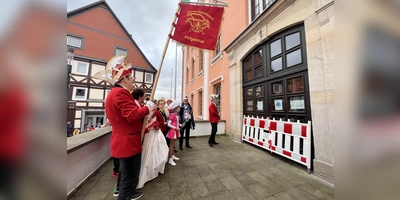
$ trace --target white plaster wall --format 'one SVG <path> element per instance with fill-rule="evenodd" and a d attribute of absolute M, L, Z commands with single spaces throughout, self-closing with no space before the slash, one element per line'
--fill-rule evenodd
<path fill-rule="evenodd" d="M 196 128 L 195 129 L 190 131 L 190 136 L 209 136 L 211 133 L 211 126 L 210 122 L 206 121 L 195 121 Z M 225 124 L 227 124 L 223 121 L 221 121 L 218 123 L 217 130 L 217 134 L 225 134 Z"/>
<path fill-rule="evenodd" d="M 135 78 L 136 76 L 135 82 L 144 82 L 143 77 L 143 72 L 139 71 L 135 71 Z"/>
<path fill-rule="evenodd" d="M 67 194 L 71 192 L 81 182 L 88 176 L 96 170 L 96 168 L 100 166 L 103 162 L 110 158 L 110 150 L 109 146 L 110 144 L 111 134 L 108 134 L 83 147 L 68 154 L 67 155 Z"/>
<path fill-rule="evenodd" d="M 89 97 L 89 99 L 103 99 L 104 95 L 104 90 L 102 89 L 96 89 L 90 88 Z"/>

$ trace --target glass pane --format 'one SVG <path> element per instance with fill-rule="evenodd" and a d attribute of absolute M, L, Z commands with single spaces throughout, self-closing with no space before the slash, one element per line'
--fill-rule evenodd
<path fill-rule="evenodd" d="M 301 53 L 301 49 L 299 49 L 295 51 L 286 55 L 287 67 L 290 67 L 301 63 L 302 62 Z"/>
<path fill-rule="evenodd" d="M 252 70 L 250 70 L 246 72 L 246 80 L 251 80 L 253 77 Z"/>
<path fill-rule="evenodd" d="M 263 86 L 259 86 L 255 88 L 255 91 L 256 95 L 254 96 L 259 97 L 263 97 L 264 95 Z"/>
<path fill-rule="evenodd" d="M 257 102 L 256 106 L 256 110 L 259 111 L 263 111 L 263 100 L 257 100 L 259 101 L 255 101 Z"/>
<path fill-rule="evenodd" d="M 287 82 L 287 92 L 290 93 L 300 92 L 304 92 L 304 90 L 303 77 L 296 77 L 298 78 L 288 79 Z"/>
<path fill-rule="evenodd" d="M 273 103 L 272 110 L 275 111 L 283 111 L 284 108 L 283 103 L 283 99 L 273 99 Z"/>
<path fill-rule="evenodd" d="M 282 64 L 282 59 L 280 56 L 279 58 L 272 61 L 271 62 L 271 72 L 275 72 L 283 69 Z"/>
<path fill-rule="evenodd" d="M 85 97 L 86 90 L 84 89 L 77 89 L 76 92 L 75 98 L 82 99 L 86 98 Z"/>
<path fill-rule="evenodd" d="M 126 55 L 127 53 L 127 51 L 122 49 L 118 49 L 117 47 L 116 52 L 116 56 Z"/>
<path fill-rule="evenodd" d="M 281 41 L 280 39 L 276 41 L 275 41 L 270 44 L 270 56 L 273 57 L 281 53 L 282 52 L 281 49 Z"/>
<path fill-rule="evenodd" d="M 272 94 L 275 95 L 283 94 L 283 82 L 281 81 L 277 82 L 272 84 Z"/>
<path fill-rule="evenodd" d="M 250 69 L 252 66 L 251 57 L 247 59 L 244 64 L 245 65 L 245 69 Z"/>
<path fill-rule="evenodd" d="M 253 88 L 250 88 L 246 90 L 246 98 L 252 98 L 253 96 Z"/>
<path fill-rule="evenodd" d="M 301 123 L 307 123 L 307 121 L 306 116 L 302 116 L 288 115 L 288 119 L 292 122 L 297 122 L 298 119 L 300 122 Z"/>
<path fill-rule="evenodd" d="M 298 32 L 290 35 L 286 36 L 285 35 L 285 40 L 286 48 L 284 49 L 288 50 L 300 44 L 300 33 Z"/>
<path fill-rule="evenodd" d="M 253 111 L 253 101 L 247 101 L 246 106 L 247 104 L 246 109 L 248 111 Z"/>
<path fill-rule="evenodd" d="M 74 37 L 70 36 L 68 36 L 68 40 L 67 41 L 68 45 L 76 46 L 77 47 L 81 47 L 81 39 L 79 38 Z"/>
<path fill-rule="evenodd" d="M 86 74 L 87 66 L 87 64 L 82 63 L 78 63 L 77 70 L 78 73 Z"/>
<path fill-rule="evenodd" d="M 273 114 L 271 115 L 272 119 L 278 120 L 283 119 L 281 120 L 285 120 L 285 116 L 280 114 Z"/>
<path fill-rule="evenodd" d="M 262 62 L 262 58 L 263 54 L 262 53 L 262 49 L 259 50 L 259 51 L 254 54 L 254 63 L 257 64 L 261 63 Z"/>
<path fill-rule="evenodd" d="M 292 111 L 301 111 L 305 109 L 305 105 L 304 96 L 298 96 L 294 97 L 290 97 L 288 98 L 289 104 L 289 110 Z"/>
<path fill-rule="evenodd" d="M 255 68 L 255 77 L 259 77 L 263 76 L 263 71 L 262 66 L 259 66 Z"/>

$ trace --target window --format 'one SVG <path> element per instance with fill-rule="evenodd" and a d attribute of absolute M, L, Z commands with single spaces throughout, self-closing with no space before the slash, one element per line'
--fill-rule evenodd
<path fill-rule="evenodd" d="M 221 102 L 220 104 L 221 100 L 221 85 L 220 83 L 216 85 L 215 86 L 215 94 L 219 95 L 218 96 L 218 100 L 216 106 L 219 112 L 221 111 Z"/>
<path fill-rule="evenodd" d="M 105 96 L 104 100 L 108 99 L 107 98 L 107 97 L 111 91 L 112 90 L 106 90 L 105 92 Z"/>
<path fill-rule="evenodd" d="M 153 74 L 147 73 L 145 73 L 145 83 L 153 83 Z"/>
<path fill-rule="evenodd" d="M 191 76 L 193 80 L 195 77 L 195 69 L 194 71 L 195 66 L 195 62 L 194 58 L 192 58 L 191 69 Z"/>
<path fill-rule="evenodd" d="M 188 85 L 190 80 L 189 77 L 189 67 L 187 67 L 186 70 L 186 85 Z"/>
<path fill-rule="evenodd" d="M 256 52 L 252 54 L 244 61 L 243 65 L 245 70 L 244 75 L 245 76 L 244 79 L 246 81 L 250 81 L 256 78 L 263 77 L 264 75 L 263 64 L 263 60 L 264 56 L 263 55 L 263 49 L 261 48 L 256 51 Z"/>
<path fill-rule="evenodd" d="M 89 63 L 86 62 L 76 61 L 73 66 L 72 68 L 72 72 L 73 74 L 84 75 L 88 75 L 89 67 Z"/>
<path fill-rule="evenodd" d="M 194 96 L 195 95 L 191 94 L 191 101 L 189 102 L 192 106 L 194 103 Z"/>
<path fill-rule="evenodd" d="M 280 36 L 275 40 L 268 44 L 269 53 L 268 57 L 269 61 L 268 66 L 269 64 L 270 73 L 274 73 L 293 67 L 303 64 L 304 53 L 305 49 L 305 45 L 302 41 L 300 31 L 296 31 L 288 34 L 284 34 Z"/>
<path fill-rule="evenodd" d="M 199 61 L 200 63 L 199 67 L 199 71 L 200 73 L 203 69 L 203 65 L 204 67 L 203 62 L 203 50 L 200 50 L 199 55 Z"/>
<path fill-rule="evenodd" d="M 243 78 L 243 111 L 245 115 L 270 117 L 285 120 L 306 122 L 311 119 L 310 101 L 309 99 L 306 44 L 304 34 L 304 25 L 299 25 L 272 36 L 263 44 L 256 48 L 245 57 L 242 62 Z M 263 0 L 262 3 L 269 2 L 275 2 Z"/>
<path fill-rule="evenodd" d="M 251 0 L 251 21 L 253 21 L 260 13 L 260 11 L 259 0 Z"/>
<path fill-rule="evenodd" d="M 215 54 L 215 56 L 219 56 L 217 55 L 221 54 L 221 47 L 220 49 L 221 43 L 221 35 L 219 35 L 218 38 L 216 45 Z"/>
<path fill-rule="evenodd" d="M 272 4 L 273 3 L 277 0 L 263 0 L 263 7 L 264 11 L 265 9 L 270 7 Z"/>
<path fill-rule="evenodd" d="M 203 95 L 202 91 L 199 91 L 199 116 L 202 116 L 203 114 Z"/>
<path fill-rule="evenodd" d="M 74 87 L 73 89 L 72 100 L 79 101 L 86 101 L 87 99 L 87 94 L 88 88 Z"/>
<path fill-rule="evenodd" d="M 126 49 L 118 48 L 118 46 L 115 50 L 115 56 L 120 56 L 127 55 L 127 50 Z"/>
<path fill-rule="evenodd" d="M 67 38 L 67 45 L 75 47 L 81 48 L 82 44 L 82 39 L 78 37 L 68 35 Z"/>

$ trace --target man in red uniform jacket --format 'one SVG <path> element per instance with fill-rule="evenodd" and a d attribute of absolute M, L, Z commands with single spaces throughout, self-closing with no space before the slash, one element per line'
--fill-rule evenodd
<path fill-rule="evenodd" d="M 211 103 L 209 107 L 209 117 L 211 125 L 211 134 L 208 141 L 210 147 L 214 147 L 214 144 L 220 144 L 215 141 L 215 137 L 217 130 L 218 121 L 220 120 L 220 114 L 217 109 L 216 104 L 218 99 L 218 95 L 212 94 L 211 96 L 210 94 Z"/>
<path fill-rule="evenodd" d="M 118 177 L 120 181 L 119 188 L 118 200 L 139 199 L 143 194 L 135 189 L 138 185 L 141 162 L 141 154 L 142 150 L 141 141 L 141 136 L 142 120 L 153 109 L 154 105 L 150 103 L 142 108 L 136 104 L 130 92 L 133 88 L 133 83 L 132 70 L 130 66 L 125 66 L 118 63 L 114 68 L 112 74 L 113 79 L 116 83 L 107 97 L 106 102 L 105 109 L 109 120 L 112 125 L 112 131 L 110 148 L 112 157 L 119 159 L 120 165 Z"/>

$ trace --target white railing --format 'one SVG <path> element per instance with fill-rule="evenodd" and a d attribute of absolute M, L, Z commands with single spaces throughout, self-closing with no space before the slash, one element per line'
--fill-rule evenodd
<path fill-rule="evenodd" d="M 270 151 L 292 160 L 306 166 L 308 173 L 310 173 L 311 165 L 311 120 L 306 125 L 305 123 L 285 121 L 278 120 L 272 119 L 274 120 L 260 118 L 248 117 L 244 116 L 242 134 L 242 140 Z"/>

